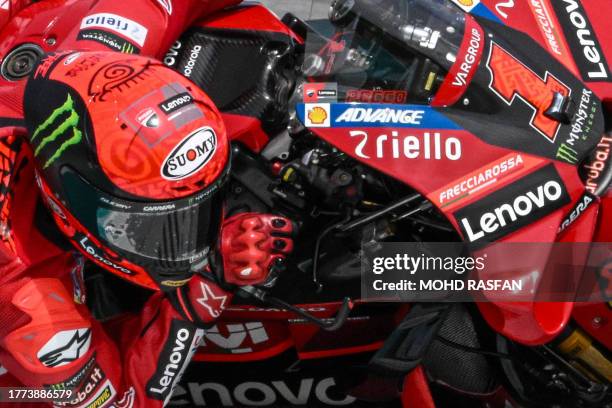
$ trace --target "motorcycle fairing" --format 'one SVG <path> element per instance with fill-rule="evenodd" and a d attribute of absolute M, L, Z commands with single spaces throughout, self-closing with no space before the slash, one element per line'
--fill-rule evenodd
<path fill-rule="evenodd" d="M 295 314 L 286 310 L 263 308 L 252 305 L 234 305 L 225 312 L 223 318 L 205 336 L 203 345 L 193 359 L 197 361 L 241 362 L 250 361 L 261 361 L 278 356 L 290 349 L 295 351 L 301 360 L 307 360 L 362 353 L 379 349 L 388 335 L 393 331 L 397 319 L 401 319 L 407 310 L 401 305 L 388 305 L 364 304 L 356 308 L 342 328 L 334 332 L 323 331 L 319 326 L 296 318 Z M 320 318 L 329 318 L 334 316 L 340 305 L 339 303 L 314 303 L 302 306 L 303 309 Z"/>
<path fill-rule="evenodd" d="M 612 75 L 609 64 L 612 60 L 612 37 L 610 33 L 608 16 L 612 15 L 612 3 L 598 0 L 476 0 L 468 2 L 461 0 L 451 0 L 465 11 L 477 16 L 486 18 L 493 22 L 506 25 L 524 33 L 534 40 L 575 75 L 583 80 L 604 101 L 612 99 Z M 473 3 L 470 7 L 461 3 Z"/>
<path fill-rule="evenodd" d="M 564 199 L 539 214 L 528 217 L 520 228 L 505 231 L 494 239 L 498 242 L 555 242 L 560 223 L 585 190 L 583 181 L 579 178 L 576 166 L 587 157 L 600 140 L 604 129 L 603 113 L 600 100 L 582 82 L 524 34 L 482 18 L 476 18 L 477 26 L 468 18 L 466 24 L 483 28 L 485 38 L 475 33 L 479 28 L 466 29 L 464 36 L 473 35 L 476 42 L 463 41 L 458 55 L 469 54 L 465 47 L 479 48 L 478 41 L 484 41 L 484 50 L 472 53 L 480 56 L 468 75 L 463 96 L 450 106 L 429 108 L 418 105 L 384 105 L 391 110 L 423 110 L 422 121 L 400 126 L 375 120 L 378 105 L 308 104 L 297 106 L 298 116 L 317 135 L 356 159 L 403 182 L 430 198 L 433 191 L 441 195 L 433 201 L 459 231 L 457 211 L 502 190 L 525 184 L 546 166 L 562 180 Z M 482 306 L 483 314 L 495 329 L 514 340 L 528 344 L 540 344 L 553 338 L 563 329 L 571 313 L 572 303 L 545 304 L 533 303 L 509 304 L 499 303 Z M 453 207 L 442 207 L 441 192 L 451 190 L 461 178 L 489 169 L 519 153 L 522 161 L 515 170 L 477 190 L 478 194 L 469 195 Z M 555 93 L 569 107 L 572 102 L 576 110 L 566 109 L 564 118 L 553 119 L 547 114 Z M 361 108 L 370 113 L 370 124 L 364 125 L 363 121 L 344 121 L 339 119 L 353 116 L 345 112 Z M 460 152 L 448 150 L 454 144 L 460 145 Z M 542 254 L 542 269 L 546 264 L 547 255 Z M 433 147 L 435 155 L 426 152 Z M 462 64 L 461 57 L 454 64 Z"/>
<path fill-rule="evenodd" d="M 241 142 L 257 153 L 266 145 L 270 137 L 282 131 L 287 125 L 287 102 L 294 80 L 286 66 L 290 63 L 294 49 L 302 40 L 264 6 L 252 3 L 229 8 L 202 19 L 180 37 L 164 58 L 164 63 L 189 78 L 208 94 L 222 113 L 230 139 Z"/>
<path fill-rule="evenodd" d="M 464 128 L 490 144 L 572 164 L 578 164 L 593 150 L 601 138 L 604 130 L 603 112 L 601 102 L 594 93 L 523 33 L 483 20 L 479 20 L 487 35 L 485 49 L 476 73 L 463 97 L 469 100 L 468 106 L 459 104 L 440 110 Z M 565 121 L 561 122 L 551 118 L 546 113 L 550 106 L 555 92 L 572 101 L 574 111 L 568 113 Z"/>

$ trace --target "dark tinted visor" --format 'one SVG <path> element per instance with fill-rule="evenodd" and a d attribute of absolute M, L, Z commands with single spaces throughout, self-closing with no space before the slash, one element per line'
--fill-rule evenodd
<path fill-rule="evenodd" d="M 227 176 L 227 169 L 217 181 L 206 189 L 192 196 L 172 201 L 148 203 L 118 199 L 96 188 L 71 169 L 66 167 L 61 170 L 62 182 L 66 192 L 69 210 L 88 231 L 110 248 L 129 259 L 134 255 L 147 258 L 159 262 L 197 262 L 207 256 L 211 246 L 216 242 L 222 214 L 223 186 Z"/>

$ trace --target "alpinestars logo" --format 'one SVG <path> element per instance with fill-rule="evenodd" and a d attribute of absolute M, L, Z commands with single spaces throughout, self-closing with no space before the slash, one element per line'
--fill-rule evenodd
<path fill-rule="evenodd" d="M 461 209 L 454 214 L 465 238 L 478 246 L 497 240 L 527 225 L 548 215 L 567 204 L 571 201 L 568 193 L 560 176 L 552 164 L 551 164 L 499 190 L 483 199 Z"/>
<path fill-rule="evenodd" d="M 58 332 L 38 351 L 37 356 L 41 363 L 47 367 L 57 367 L 69 364 L 84 355 L 89 349 L 91 338 L 91 328 L 80 328 L 82 329 L 69 330 Z"/>
<path fill-rule="evenodd" d="M 196 299 L 199 304 L 206 309 L 209 315 L 213 318 L 218 318 L 223 310 L 224 310 L 227 299 L 227 296 L 223 294 L 218 296 L 214 292 L 208 284 L 201 282 L 200 284 L 202 293 L 201 297 Z"/>
<path fill-rule="evenodd" d="M 37 158 L 40 155 L 44 148 L 53 143 L 57 142 L 60 137 L 65 136 L 65 139 L 52 152 L 43 165 L 43 169 L 45 169 L 55 162 L 68 148 L 81 142 L 82 138 L 82 133 L 78 128 L 80 118 L 75 109 L 74 102 L 71 95 L 69 93 L 63 105 L 53 111 L 49 117 L 39 126 L 36 129 L 32 135 L 30 140 L 35 147 L 34 154 Z M 46 133 L 46 136 L 41 136 Z"/>

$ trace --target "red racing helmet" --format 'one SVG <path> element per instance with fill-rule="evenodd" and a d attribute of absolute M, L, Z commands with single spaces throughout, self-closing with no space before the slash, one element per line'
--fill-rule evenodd
<path fill-rule="evenodd" d="M 230 149 L 221 116 L 211 100 L 190 81 L 153 59 L 110 52 L 75 52 L 48 55 L 40 63 L 28 82 L 25 93 L 24 108 L 29 140 L 37 167 L 37 177 L 44 199 L 59 227 L 77 249 L 92 261 L 120 277 L 149 288 L 171 289 L 187 282 L 194 272 L 205 265 L 210 248 L 215 244 L 222 219 L 223 187 L 228 174 Z"/>

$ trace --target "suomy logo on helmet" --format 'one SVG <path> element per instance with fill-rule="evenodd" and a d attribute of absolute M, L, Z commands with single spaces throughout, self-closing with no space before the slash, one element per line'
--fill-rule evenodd
<path fill-rule="evenodd" d="M 192 175 L 202 168 L 213 156 L 216 150 L 217 144 L 217 140 L 215 132 L 209 127 L 203 127 L 190 134 L 177 145 L 167 157 L 162 165 L 161 172 L 162 177 L 168 180 L 180 180 Z"/>
<path fill-rule="evenodd" d="M 74 101 L 69 93 L 63 105 L 54 110 L 48 118 L 35 130 L 30 139 L 35 148 L 34 155 L 39 156 L 43 149 L 50 144 L 56 142 L 62 135 L 67 135 L 67 138 L 57 146 L 43 165 L 43 169 L 45 169 L 58 159 L 69 147 L 82 141 L 82 132 L 77 128 L 80 118 L 74 107 Z M 45 137 L 39 138 L 42 134 L 46 134 Z"/>

